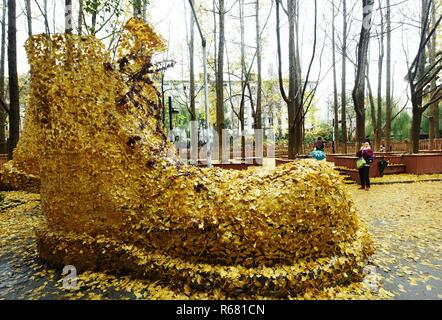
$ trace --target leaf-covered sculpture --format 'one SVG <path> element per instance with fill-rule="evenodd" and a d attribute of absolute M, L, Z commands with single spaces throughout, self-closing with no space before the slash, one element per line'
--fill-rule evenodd
<path fill-rule="evenodd" d="M 39 251 L 42 258 L 49 262 L 62 265 L 72 264 L 79 269 L 96 269 L 112 271 L 129 271 L 138 276 L 158 278 L 179 289 L 196 289 L 219 288 L 229 294 L 245 293 L 286 297 L 309 288 L 321 288 L 360 279 L 366 258 L 372 251 L 370 238 L 358 218 L 349 195 L 338 173 L 326 163 L 307 160 L 281 166 L 270 173 L 257 173 L 200 168 L 181 164 L 164 133 L 157 91 L 150 80 L 156 68 L 152 61 L 152 55 L 165 47 L 164 43 L 151 27 L 133 18 L 128 24 L 119 45 L 117 58 L 113 59 L 100 42 L 94 38 L 71 35 L 35 35 L 26 44 L 32 75 L 30 99 L 24 134 L 15 153 L 15 160 L 6 165 L 3 177 L 11 182 L 18 171 L 41 177 L 42 210 L 47 218 L 47 228 L 39 232 Z"/>

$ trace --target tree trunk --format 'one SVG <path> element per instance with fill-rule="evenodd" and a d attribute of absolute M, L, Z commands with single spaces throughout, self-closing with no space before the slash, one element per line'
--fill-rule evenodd
<path fill-rule="evenodd" d="M 262 129 L 262 66 L 261 39 L 260 30 L 259 7 L 259 0 L 256 0 L 256 29 L 257 63 L 257 80 L 256 103 L 256 110 L 255 129 Z"/>
<path fill-rule="evenodd" d="M 133 0 L 133 16 L 137 18 L 140 18 L 142 15 L 142 9 L 141 0 Z"/>
<path fill-rule="evenodd" d="M 333 77 L 333 84 L 334 88 L 333 97 L 334 116 L 333 120 L 334 142 L 335 152 L 338 153 L 339 147 L 338 139 L 339 131 L 339 113 L 338 115 L 339 109 L 338 95 L 337 82 L 336 57 L 336 42 L 335 35 L 336 31 L 335 24 L 335 5 L 333 0 L 332 2 L 332 43 Z"/>
<path fill-rule="evenodd" d="M 421 104 L 422 103 L 422 99 L 418 99 L 416 100 L 421 100 L 421 102 L 417 101 L 413 101 L 413 111 L 412 124 L 411 133 L 412 153 L 417 154 L 419 153 L 419 147 L 421 128 L 422 114 L 419 109 Z"/>
<path fill-rule="evenodd" d="M 391 148 L 391 134 L 392 112 L 392 102 L 391 81 L 392 77 L 391 76 L 391 13 L 390 0 L 387 0 L 386 9 L 387 10 L 386 15 L 386 29 L 387 37 L 386 60 L 386 120 L 385 129 L 386 147 L 386 151 L 390 152 Z"/>
<path fill-rule="evenodd" d="M 26 0 L 25 3 L 26 15 L 27 19 L 28 35 L 29 37 L 33 35 L 32 26 L 32 15 L 31 4 L 31 0 Z"/>
<path fill-rule="evenodd" d="M 165 74 L 164 70 L 161 74 L 161 103 L 162 115 L 162 119 L 164 130 L 166 130 L 166 113 L 165 94 Z"/>
<path fill-rule="evenodd" d="M 145 21 L 147 21 L 147 0 L 142 0 L 142 19 Z"/>
<path fill-rule="evenodd" d="M 299 105 L 299 88 L 298 84 L 299 66 L 297 66 L 297 54 L 295 41 L 296 11 L 296 7 L 297 1 L 288 1 L 287 6 L 289 30 L 289 86 L 288 97 L 285 91 L 282 73 L 281 43 L 280 38 L 280 18 L 279 14 L 280 8 L 280 0 L 276 1 L 276 24 L 277 42 L 278 64 L 278 75 L 280 91 L 283 98 L 287 105 L 288 115 L 288 155 L 289 159 L 295 159 L 297 155 L 301 152 L 302 146 L 302 126 L 298 125 L 299 121 L 296 121 Z"/>
<path fill-rule="evenodd" d="M 260 9 L 260 4 L 259 0 L 256 0 L 255 8 L 256 20 L 256 27 L 257 67 L 257 80 L 256 103 L 256 108 L 254 120 L 255 138 L 255 144 L 254 153 L 255 157 L 261 157 L 263 154 L 263 138 L 266 138 L 259 131 L 263 129 L 262 120 L 262 61 L 261 46 L 260 23 L 259 15 Z"/>
<path fill-rule="evenodd" d="M 347 106 L 346 99 L 346 71 L 347 49 L 347 7 L 346 0 L 342 0 L 343 2 L 343 32 L 342 55 L 342 71 L 341 104 L 341 123 L 342 139 L 343 147 L 342 151 L 345 155 L 347 152 L 347 139 L 348 141 L 347 132 L 347 127 L 346 110 Z"/>
<path fill-rule="evenodd" d="M 289 34 L 289 103 L 287 104 L 288 110 L 288 155 L 289 159 L 295 159 L 298 153 L 297 138 L 298 134 L 295 120 L 296 116 L 297 106 L 295 98 L 296 94 L 297 71 L 296 64 L 296 57 L 295 34 L 295 11 L 296 9 L 294 3 L 296 1 L 288 1 L 287 8 L 288 12 Z"/>
<path fill-rule="evenodd" d="M 13 151 L 18 143 L 20 131 L 20 113 L 19 92 L 17 68 L 17 55 L 16 32 L 17 34 L 16 25 L 16 0 L 9 0 L 8 3 L 8 62 L 9 84 L 9 95 L 10 99 L 9 114 L 9 133 L 8 158 L 11 160 L 13 156 Z"/>
<path fill-rule="evenodd" d="M 248 78 L 246 67 L 245 56 L 245 37 L 244 32 L 245 34 L 244 19 L 244 0 L 239 0 L 238 4 L 239 4 L 240 29 L 240 48 L 241 70 L 241 89 L 240 112 L 239 112 L 241 127 L 241 157 L 244 161 L 246 156 L 245 135 L 245 87 L 247 86 Z"/>
<path fill-rule="evenodd" d="M 194 60 L 195 27 L 195 23 L 193 14 L 191 14 L 190 27 L 190 39 L 189 48 L 190 86 L 190 106 L 191 128 L 191 159 L 196 162 L 198 159 L 198 139 L 196 110 L 195 103 L 195 83 Z"/>
<path fill-rule="evenodd" d="M 72 0 L 65 0 L 65 33 L 68 34 L 72 34 Z"/>
<path fill-rule="evenodd" d="M 304 115 L 304 107 L 302 101 L 304 99 L 303 95 L 305 94 L 302 87 L 302 71 L 301 69 L 299 35 L 300 34 L 299 27 L 299 0 L 295 0 L 297 1 L 293 1 L 294 11 L 295 34 L 296 36 L 294 57 L 295 61 L 294 63 L 295 67 L 295 84 L 294 89 L 292 95 L 289 91 L 289 96 L 292 96 L 295 101 L 295 117 L 294 124 L 295 136 L 294 147 L 296 155 L 300 155 L 305 151 L 303 150 L 304 144 L 304 124 L 305 120 Z M 304 81 L 308 82 L 308 78 Z M 317 8 L 315 4 L 315 11 Z"/>
<path fill-rule="evenodd" d="M 293 159 L 298 155 L 302 153 L 302 140 L 303 130 L 302 132 L 303 111 L 299 110 L 300 106 L 300 89 L 301 74 L 299 53 L 298 38 L 294 36 L 297 35 L 298 26 L 297 11 L 299 5 L 297 0 L 295 1 L 288 1 L 287 7 L 289 18 L 289 74 L 290 72 L 289 81 L 289 97 L 290 103 L 288 104 L 289 112 L 288 110 L 289 132 L 289 159 Z"/>
<path fill-rule="evenodd" d="M 425 65 L 427 60 L 425 51 L 425 47 L 420 48 L 417 56 L 417 63 L 416 74 L 413 75 L 410 84 L 412 104 L 412 111 L 413 115 L 412 122 L 411 135 L 412 149 L 412 153 L 419 153 L 419 145 L 421 129 L 422 113 L 423 115 L 424 110 L 422 109 L 423 105 L 423 92 L 424 88 L 418 84 L 415 83 L 415 79 L 420 79 L 424 76 L 425 70 Z M 429 12 L 428 11 L 429 7 L 428 5 L 430 0 L 422 0 L 421 34 L 421 41 L 426 38 L 427 30 L 427 20 L 429 16 Z"/>
<path fill-rule="evenodd" d="M 91 26 L 91 34 L 94 35 L 95 35 L 96 31 L 97 14 L 97 13 L 98 12 L 93 12 L 92 15 L 91 21 L 92 19 Z"/>
<path fill-rule="evenodd" d="M 214 62 L 213 61 L 214 67 L 214 72 L 217 76 L 217 53 L 218 55 L 217 46 L 217 31 L 216 8 L 216 0 L 213 0 L 212 4 L 213 18 L 213 24 L 214 28 L 213 33 L 213 42 L 214 52 L 213 56 Z"/>
<path fill-rule="evenodd" d="M 1 33 L 2 31 L 1 38 L 0 63 L 0 98 L 4 103 L 5 99 L 5 59 L 6 37 L 6 16 L 7 0 L 3 0 L 2 16 Z M 2 107 L 0 110 L 0 154 L 7 154 L 6 131 L 5 133 L 6 127 L 6 122 L 7 112 Z"/>
<path fill-rule="evenodd" d="M 371 120 L 372 122 L 375 139 L 377 139 L 377 130 L 376 126 L 377 122 L 376 115 L 376 108 L 374 98 L 370 81 L 369 76 L 369 64 L 367 64 L 366 70 L 366 74 L 367 86 L 369 95 L 369 99 L 371 111 Z M 375 145 L 377 142 L 377 140 L 375 140 Z M 379 150 L 379 148 L 375 149 L 378 150 Z"/>
<path fill-rule="evenodd" d="M 217 63 L 216 98 L 216 122 L 218 138 L 218 146 L 219 154 L 218 154 L 220 161 L 222 158 L 222 132 L 224 128 L 224 48 L 225 36 L 224 32 L 225 14 L 225 4 L 224 0 L 219 0 L 219 39 Z"/>
<path fill-rule="evenodd" d="M 45 32 L 46 34 L 50 34 L 49 22 L 48 13 L 48 9 L 47 11 L 48 6 L 47 4 L 47 0 L 44 0 L 43 5 L 43 12 L 45 23 Z"/>
<path fill-rule="evenodd" d="M 291 101 L 287 104 L 288 110 L 288 122 L 289 126 L 288 127 L 288 158 L 291 159 L 295 159 L 298 154 L 297 149 L 297 138 L 298 134 L 295 126 L 296 110 L 296 105 L 295 100 Z"/>
<path fill-rule="evenodd" d="M 440 134 L 439 129 L 439 102 L 434 102 L 429 108 L 429 131 L 430 149 L 433 150 L 434 148 L 434 139 L 439 138 Z M 436 58 L 437 50 L 436 43 L 437 39 L 437 35 L 435 32 L 431 38 L 429 53 L 429 62 L 430 66 L 434 65 Z M 436 9 L 434 1 L 432 3 L 431 26 L 434 26 L 436 22 Z M 437 89 L 437 81 L 435 76 L 431 82 L 430 86 L 430 90 L 433 92 Z"/>
<path fill-rule="evenodd" d="M 352 94 L 356 115 L 356 136 L 357 148 L 359 148 L 365 140 L 365 79 L 367 60 L 370 36 L 371 18 L 374 0 L 363 0 L 363 22 L 358 47 L 357 72 L 356 71 L 355 85 Z"/>
<path fill-rule="evenodd" d="M 83 0 L 79 0 L 79 4 L 78 21 L 78 35 L 82 36 L 83 26 L 83 9 L 84 5 Z"/>
<path fill-rule="evenodd" d="M 374 136 L 375 144 L 375 148 L 378 152 L 380 149 L 381 140 L 382 134 L 382 123 L 381 119 L 382 115 L 382 83 L 383 71 L 384 49 L 384 19 L 382 9 L 382 0 L 379 0 L 379 4 L 381 20 L 381 29 L 379 43 L 378 71 L 378 80 L 377 103 L 377 115 L 373 118 L 376 122 L 373 122 Z"/>
<path fill-rule="evenodd" d="M 281 139 L 283 137 L 282 126 L 282 109 L 281 111 L 282 106 L 278 106 L 279 108 L 277 115 L 278 129 L 278 137 Z"/>

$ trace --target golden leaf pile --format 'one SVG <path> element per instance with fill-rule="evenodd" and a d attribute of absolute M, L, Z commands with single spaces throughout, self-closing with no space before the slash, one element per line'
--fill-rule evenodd
<path fill-rule="evenodd" d="M 163 131 L 158 95 L 151 79 L 153 72 L 152 55 L 165 47 L 164 43 L 151 27 L 134 18 L 128 24 L 120 44 L 118 60 L 113 61 L 101 42 L 93 38 L 68 35 L 35 36 L 26 43 L 32 74 L 30 104 L 27 115 L 25 132 L 15 154 L 15 160 L 4 169 L 11 173 L 14 167 L 27 173 L 40 176 L 42 209 L 47 219 L 47 226 L 39 233 L 38 245 L 41 258 L 56 264 L 74 264 L 78 269 L 124 270 L 143 277 L 167 279 L 180 289 L 189 288 L 200 290 L 216 287 L 228 295 L 257 294 L 272 296 L 286 296 L 314 288 L 330 287 L 360 279 L 366 258 L 372 251 L 370 238 L 358 218 L 353 204 L 340 176 L 329 164 L 307 160 L 278 167 L 275 171 L 261 174 L 194 167 L 182 164 L 176 156 Z"/>

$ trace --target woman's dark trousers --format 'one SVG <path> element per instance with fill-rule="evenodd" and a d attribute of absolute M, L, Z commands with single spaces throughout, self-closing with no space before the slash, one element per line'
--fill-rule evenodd
<path fill-rule="evenodd" d="M 361 186 L 364 187 L 370 188 L 370 180 L 369 173 L 370 167 L 368 166 L 364 166 L 360 169 L 359 170 L 359 174 L 360 178 Z"/>

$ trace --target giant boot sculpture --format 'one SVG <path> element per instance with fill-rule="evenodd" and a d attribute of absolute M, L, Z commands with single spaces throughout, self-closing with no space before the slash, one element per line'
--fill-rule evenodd
<path fill-rule="evenodd" d="M 218 288 L 228 295 L 261 295 L 284 297 L 304 292 L 307 288 L 323 288 L 360 280 L 366 258 L 371 252 L 371 240 L 358 218 L 349 195 L 339 175 L 328 164 L 307 160 L 281 166 L 270 173 L 256 173 L 200 168 L 182 164 L 164 135 L 157 92 L 151 79 L 160 66 L 152 63 L 152 54 L 165 47 L 162 40 L 149 26 L 133 18 L 127 25 L 117 51 L 109 53 L 97 39 L 70 35 L 35 35 L 26 44 L 32 75 L 30 98 L 24 135 L 15 154 L 15 160 L 5 167 L 4 179 L 21 170 L 40 177 L 42 209 L 47 219 L 47 228 L 38 232 L 38 246 L 41 259 L 56 265 L 73 265 L 80 269 L 128 272 L 136 276 L 158 279 L 179 290 L 186 286 L 198 291 Z"/>

